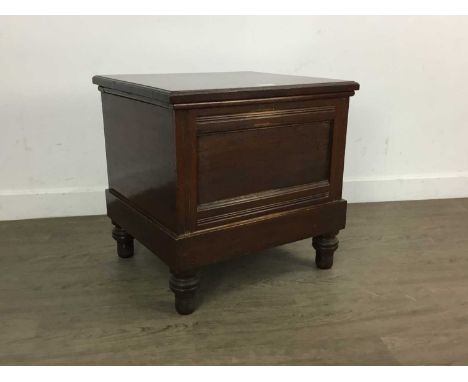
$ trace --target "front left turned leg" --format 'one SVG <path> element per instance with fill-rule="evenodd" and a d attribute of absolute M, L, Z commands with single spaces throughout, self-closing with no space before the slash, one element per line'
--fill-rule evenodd
<path fill-rule="evenodd" d="M 315 257 L 316 266 L 321 269 L 328 269 L 332 267 L 333 263 L 333 258 L 335 250 L 338 248 L 338 244 L 339 242 L 336 236 L 337 232 L 326 234 L 314 237 L 313 240 L 313 246 L 316 251 L 316 259 Z"/>
<path fill-rule="evenodd" d="M 197 272 L 183 273 L 178 273 L 172 272 L 169 284 L 170 288 L 174 293 L 175 297 L 175 306 L 176 310 L 179 314 L 186 315 L 193 313 L 196 307 L 196 294 L 199 284 L 199 276 Z"/>
<path fill-rule="evenodd" d="M 115 224 L 115 226 L 112 231 L 112 237 L 116 240 L 117 244 L 117 252 L 119 257 L 124 258 L 128 258 L 133 256 L 134 252 L 134 238 L 124 229 L 119 226 L 120 225 Z"/>

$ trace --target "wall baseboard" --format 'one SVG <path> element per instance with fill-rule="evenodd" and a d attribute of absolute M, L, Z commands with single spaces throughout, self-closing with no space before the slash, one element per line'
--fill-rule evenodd
<path fill-rule="evenodd" d="M 41 190 L 28 190 L 0 191 L 0 220 L 15 220 L 39 218 L 96 215 L 106 214 L 105 195 L 104 191 L 106 187 L 97 187 L 95 188 L 65 188 Z"/>
<path fill-rule="evenodd" d="M 425 176 L 354 178 L 344 179 L 343 197 L 351 203 L 412 200 L 461 198 L 468 197 L 468 173 L 457 173 Z M 54 217 L 101 215 L 106 213 L 104 186 L 91 188 L 66 188 L 34 190 L 20 190 L 0 191 L 0 220 L 15 220 Z"/>
<path fill-rule="evenodd" d="M 455 174 L 441 174 L 421 176 L 415 175 L 411 176 L 391 177 L 353 178 L 344 179 L 343 192 L 343 197 L 351 203 L 392 201 L 413 200 L 440 199 L 461 198 L 468 197 L 468 173 L 457 173 Z"/>

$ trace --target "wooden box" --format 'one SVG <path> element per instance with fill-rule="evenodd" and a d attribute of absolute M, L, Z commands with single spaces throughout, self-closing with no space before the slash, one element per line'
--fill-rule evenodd
<path fill-rule="evenodd" d="M 120 257 L 132 257 L 134 237 L 162 259 L 171 270 L 170 287 L 175 294 L 176 310 L 183 315 L 195 310 L 195 293 L 199 282 L 198 271 L 205 265 L 312 236 L 318 268 L 331 268 L 338 243 L 336 233 L 346 226 L 346 201 L 342 199 L 342 180 L 349 99 L 359 87 L 357 82 L 251 72 L 222 73 L 122 75 L 92 77 L 102 94 L 109 187 L 106 193 L 108 214 L 115 226 L 113 233 Z"/>

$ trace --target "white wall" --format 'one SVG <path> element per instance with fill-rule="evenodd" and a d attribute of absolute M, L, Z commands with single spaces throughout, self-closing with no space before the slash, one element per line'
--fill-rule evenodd
<path fill-rule="evenodd" d="M 464 17 L 0 17 L 0 220 L 53 216 L 105 214 L 103 190 L 107 187 L 103 130 L 99 92 L 90 82 L 93 74 L 164 72 L 229 71 L 250 70 L 357 80 L 362 88 L 351 101 L 346 158 L 344 196 L 350 201 L 369 201 L 460 197 L 468 197 L 468 103 L 467 99 L 468 71 L 468 18 Z"/>

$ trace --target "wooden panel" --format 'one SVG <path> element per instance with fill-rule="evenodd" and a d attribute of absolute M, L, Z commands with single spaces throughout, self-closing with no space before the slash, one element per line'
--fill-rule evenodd
<path fill-rule="evenodd" d="M 334 121 L 333 136 L 332 138 L 333 144 L 330 168 L 331 166 L 330 182 L 331 186 L 330 193 L 331 198 L 335 200 L 341 199 L 342 195 L 342 190 L 344 166 L 345 150 L 347 127 L 347 123 L 349 102 L 349 98 L 342 98 L 337 101 L 337 113 Z"/>
<path fill-rule="evenodd" d="M 217 102 L 225 100 L 249 100 L 261 98 L 280 97 L 299 95 L 324 95 L 332 93 L 347 93 L 351 96 L 360 85 L 353 81 L 348 81 L 267 73 L 249 72 L 234 72 L 214 73 L 184 73 L 162 74 L 135 74 L 104 76 L 93 76 L 93 83 L 97 84 L 106 89 L 119 91 L 138 96 L 146 97 L 164 103 L 180 104 L 204 102 Z"/>
<path fill-rule="evenodd" d="M 330 152 L 332 123 L 328 121 L 324 121 L 260 128 L 250 128 L 203 134 L 198 137 L 198 203 L 202 204 L 220 200 L 272 190 L 313 183 L 328 180 L 330 168 Z"/>
<path fill-rule="evenodd" d="M 255 128 L 270 127 L 295 124 L 308 123 L 315 121 L 327 121 L 332 120 L 335 116 L 336 109 L 334 105 L 326 105 L 324 106 L 317 106 L 299 107 L 291 109 L 278 108 L 262 110 L 257 111 L 254 107 L 247 111 L 228 114 L 200 116 L 196 118 L 197 122 L 197 130 L 199 134 L 229 131 L 247 128 Z"/>
<path fill-rule="evenodd" d="M 346 201 L 341 200 L 310 207 L 261 217 L 240 223 L 234 223 L 221 228 L 216 227 L 188 235 L 179 241 L 181 246 L 178 250 L 181 257 L 180 266 L 184 269 L 191 269 L 237 256 L 257 251 L 273 246 L 279 245 L 313 236 L 327 232 L 334 232 L 344 228 L 346 219 Z"/>
<path fill-rule="evenodd" d="M 175 135 L 172 118 L 172 111 L 158 106 L 109 94 L 102 93 L 103 110 L 109 183 L 109 187 L 125 197 L 132 206 L 170 228 L 176 231 L 176 176 Z"/>
<path fill-rule="evenodd" d="M 287 210 L 305 207 L 322 202 L 326 202 L 329 198 L 329 191 L 330 185 L 326 180 L 316 183 L 273 190 L 263 192 L 235 198 L 203 204 L 198 207 L 197 214 L 197 226 L 200 228 L 217 224 L 225 224 L 233 221 L 240 220 L 250 219 L 260 215 L 272 213 L 276 213 Z"/>

